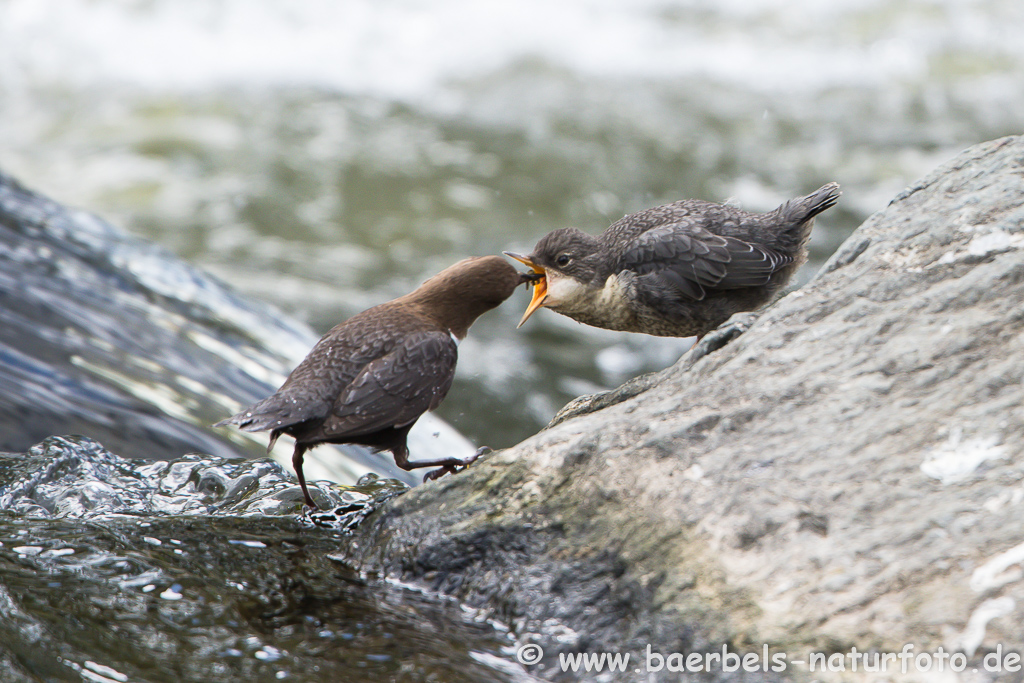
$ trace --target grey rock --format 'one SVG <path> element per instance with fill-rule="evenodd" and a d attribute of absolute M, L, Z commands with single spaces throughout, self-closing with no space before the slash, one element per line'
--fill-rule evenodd
<path fill-rule="evenodd" d="M 814 674 L 795 662 L 813 653 L 898 652 L 909 642 L 917 653 L 963 651 L 969 680 L 1019 680 L 1020 673 L 989 673 L 982 659 L 1000 645 L 1003 653 L 1024 649 L 1024 329 L 1024 137 L 1010 137 L 975 146 L 911 187 L 866 221 L 809 284 L 766 309 L 737 337 L 735 326 L 722 348 L 700 347 L 663 372 L 636 379 L 615 392 L 570 403 L 549 428 L 509 450 L 494 453 L 463 473 L 411 491 L 372 516 L 358 531 L 350 560 L 361 569 L 424 584 L 487 610 L 545 649 L 544 661 L 529 670 L 544 679 L 578 680 L 579 675 L 559 673 L 556 652 L 631 652 L 630 672 L 605 676 L 609 680 L 678 680 L 692 674 L 659 672 L 638 679 L 648 644 L 654 652 L 730 651 L 788 653 L 786 671 L 747 673 L 747 678 L 854 680 L 903 677 L 862 672 Z M 736 679 L 741 673 L 713 673 L 713 678 Z"/>

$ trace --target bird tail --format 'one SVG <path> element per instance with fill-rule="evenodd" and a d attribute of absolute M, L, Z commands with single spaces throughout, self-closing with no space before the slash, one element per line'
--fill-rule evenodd
<path fill-rule="evenodd" d="M 212 427 L 217 428 L 227 426 L 233 424 L 238 424 L 240 420 L 241 413 L 220 421 L 212 425 Z"/>
<path fill-rule="evenodd" d="M 217 423 L 211 426 L 216 428 L 231 425 L 236 425 L 242 430 L 251 432 L 271 429 L 269 422 L 268 416 L 259 416 L 252 413 L 255 406 Z M 267 453 L 270 454 L 283 430 L 279 428 L 274 428 L 271 432 L 269 442 L 267 448 Z"/>
<path fill-rule="evenodd" d="M 814 192 L 806 196 L 789 200 L 777 209 L 780 218 L 788 222 L 801 223 L 805 222 L 835 205 L 842 194 L 838 183 L 832 182 L 823 186 Z"/>
<path fill-rule="evenodd" d="M 809 195 L 789 200 L 779 207 L 774 213 L 774 219 L 782 226 L 777 237 L 780 246 L 784 246 L 788 250 L 792 250 L 807 242 L 814 224 L 813 218 L 829 208 L 835 205 L 841 195 L 838 183 L 833 182 L 825 185 Z"/>
<path fill-rule="evenodd" d="M 214 428 L 232 425 L 236 425 L 242 430 L 251 432 L 262 431 L 280 426 L 281 420 L 276 418 L 275 414 L 269 411 L 265 412 L 261 410 L 266 402 L 265 400 L 213 425 Z"/>

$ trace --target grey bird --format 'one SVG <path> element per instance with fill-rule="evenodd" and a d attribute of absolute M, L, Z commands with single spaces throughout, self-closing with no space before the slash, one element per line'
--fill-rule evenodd
<path fill-rule="evenodd" d="M 532 273 L 521 273 L 497 255 L 465 259 L 436 275 L 409 294 L 363 311 L 328 331 L 275 394 L 213 426 L 235 425 L 248 432 L 271 430 L 268 452 L 283 433 L 295 438 L 293 464 L 307 506 L 317 508 L 309 493 L 303 473 L 304 452 L 322 443 L 351 443 L 391 452 L 400 468 L 438 467 L 424 476 L 425 481 L 469 465 L 480 453 L 466 458 L 449 457 L 410 462 L 406 436 L 423 412 L 437 408 L 451 388 L 457 361 L 457 344 L 479 316 L 503 303 L 518 286 L 536 279 Z"/>
<path fill-rule="evenodd" d="M 539 308 L 544 307 L 588 325 L 609 329 L 672 337 L 702 336 L 736 313 L 757 309 L 771 300 L 806 260 L 806 245 L 816 216 L 836 204 L 840 194 L 838 183 L 829 183 L 807 196 L 789 200 L 770 213 L 750 213 L 734 207 L 693 199 L 680 201 L 627 215 L 596 237 L 574 228 L 557 229 L 541 238 L 530 255 L 504 253 L 532 268 L 536 275 L 533 297 L 521 321 L 520 326 Z"/>

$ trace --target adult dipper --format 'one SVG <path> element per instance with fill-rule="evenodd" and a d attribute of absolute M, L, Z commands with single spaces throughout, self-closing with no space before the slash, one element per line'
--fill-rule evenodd
<path fill-rule="evenodd" d="M 435 275 L 409 294 L 361 312 L 330 330 L 288 377 L 278 392 L 214 426 L 233 424 L 249 432 L 270 430 L 269 451 L 282 433 L 295 437 L 293 463 L 307 506 L 316 509 L 303 475 L 304 452 L 322 443 L 352 443 L 392 452 L 397 466 L 407 470 L 423 467 L 440 467 L 426 474 L 424 480 L 436 478 L 473 462 L 479 454 L 464 458 L 451 457 L 409 462 L 406 435 L 425 411 L 436 409 L 451 388 L 457 360 L 457 344 L 479 316 L 503 303 L 519 285 L 537 279 L 533 274 L 519 272 L 497 255 L 465 259 Z"/>
<path fill-rule="evenodd" d="M 829 183 L 807 196 L 792 199 L 769 213 L 751 213 L 729 206 L 697 200 L 684 200 L 625 216 L 596 237 L 574 228 L 560 228 L 541 238 L 529 256 L 505 252 L 509 256 L 531 267 L 538 275 L 532 299 L 519 325 L 523 324 L 539 307 L 545 307 L 594 327 L 664 336 L 702 336 L 738 312 L 753 310 L 770 301 L 806 259 L 806 244 L 816 215 L 833 206 L 841 195 L 838 183 Z"/>

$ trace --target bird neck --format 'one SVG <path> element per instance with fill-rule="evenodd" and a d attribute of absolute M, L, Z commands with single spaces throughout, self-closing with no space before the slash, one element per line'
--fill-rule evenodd
<path fill-rule="evenodd" d="M 417 310 L 420 317 L 459 339 L 465 338 L 469 328 L 479 316 L 499 305 L 509 297 L 518 285 L 525 281 L 519 272 L 500 257 L 489 256 L 465 259 L 429 279 L 414 291 L 399 300 Z"/>
<path fill-rule="evenodd" d="M 458 292 L 441 289 L 429 289 L 424 291 L 418 290 L 405 297 L 423 319 L 427 320 L 438 329 L 450 334 L 458 340 L 464 339 L 474 321 L 489 308 Z"/>

